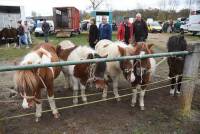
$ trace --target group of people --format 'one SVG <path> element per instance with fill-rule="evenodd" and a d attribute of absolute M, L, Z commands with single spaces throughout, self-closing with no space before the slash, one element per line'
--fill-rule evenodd
<path fill-rule="evenodd" d="M 118 28 L 117 36 L 117 40 L 122 41 L 127 44 L 130 44 L 134 42 L 145 42 L 148 36 L 148 28 L 146 23 L 142 18 L 141 14 L 137 12 L 136 16 L 136 20 L 131 24 L 128 17 L 124 17 L 124 18 L 123 22 L 121 22 Z M 91 26 L 90 26 L 88 39 L 90 47 L 94 48 L 98 41 L 104 39 L 106 39 L 111 40 L 112 36 L 112 30 L 110 24 L 107 23 L 107 19 L 104 15 L 102 18 L 102 22 L 99 26 L 99 28 L 98 29 L 95 23 L 95 19 L 93 18 L 90 20 Z"/>
<path fill-rule="evenodd" d="M 95 19 L 93 18 L 90 19 L 91 26 L 90 24 L 90 26 L 88 39 L 90 47 L 93 48 L 94 48 L 98 41 L 104 39 L 106 39 L 111 40 L 112 36 L 112 31 L 111 26 L 107 21 L 107 20 L 106 16 L 103 16 L 102 18 L 102 22 L 99 26 L 99 28 L 97 28 Z"/>
<path fill-rule="evenodd" d="M 20 48 L 21 45 L 22 47 L 22 44 L 26 45 L 26 48 L 29 48 L 29 45 L 33 44 L 32 43 L 30 31 L 28 24 L 28 22 L 26 21 L 24 21 L 24 25 L 23 26 L 22 21 L 18 21 L 17 23 L 18 25 L 17 29 L 18 37 L 17 47 Z"/>
<path fill-rule="evenodd" d="M 24 25 L 23 26 L 22 21 L 18 21 L 17 23 L 18 25 L 17 29 L 18 37 L 17 47 L 20 48 L 21 45 L 22 47 L 22 44 L 26 45 L 26 48 L 30 48 L 29 47 L 32 43 L 31 35 L 31 31 L 30 29 L 27 21 L 24 21 Z M 50 29 L 50 27 L 49 23 L 46 22 L 46 19 L 44 19 L 44 21 L 42 25 L 42 30 L 44 34 L 45 42 L 48 42 L 48 37 Z"/>

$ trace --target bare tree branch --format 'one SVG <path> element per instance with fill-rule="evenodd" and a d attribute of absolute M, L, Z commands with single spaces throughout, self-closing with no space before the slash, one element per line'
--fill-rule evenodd
<path fill-rule="evenodd" d="M 104 0 L 90 0 L 93 10 L 95 10 L 102 4 Z"/>

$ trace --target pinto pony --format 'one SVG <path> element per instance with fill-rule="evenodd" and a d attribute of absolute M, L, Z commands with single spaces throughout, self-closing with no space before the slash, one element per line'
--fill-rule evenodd
<path fill-rule="evenodd" d="M 167 62 L 169 66 L 169 76 L 171 79 L 171 84 L 170 95 L 174 96 L 176 94 L 180 95 L 180 90 L 182 78 L 183 68 L 184 66 L 185 56 L 172 56 L 174 57 L 169 57 L 167 60 Z M 168 52 L 185 51 L 187 48 L 187 43 L 183 36 L 181 35 L 177 35 L 179 36 L 174 36 L 170 37 L 167 44 Z M 174 85 L 175 84 L 177 85 Z"/>
<path fill-rule="evenodd" d="M 41 91 L 44 87 L 47 91 L 47 94 L 49 103 L 53 114 L 55 118 L 59 118 L 59 114 L 55 104 L 53 86 L 54 88 L 54 84 L 53 82 L 56 77 L 60 74 L 61 68 L 59 67 L 49 67 L 45 68 L 37 68 L 29 70 L 24 70 L 16 71 L 14 79 L 15 85 L 16 88 L 23 99 L 22 107 L 25 109 L 28 108 L 32 107 L 35 102 L 36 106 L 36 123 L 40 118 L 42 114 L 42 103 L 40 99 L 41 99 Z M 45 63 L 57 62 L 59 59 L 56 53 L 56 50 L 51 43 L 43 43 L 35 48 L 32 52 L 28 53 L 21 62 L 20 65 L 40 64 Z"/>
<path fill-rule="evenodd" d="M 136 78 L 134 82 L 132 82 L 132 86 L 137 88 L 132 90 L 133 92 L 132 100 L 131 102 L 131 106 L 134 107 L 136 103 L 137 99 L 137 95 L 138 89 L 140 92 L 139 97 L 140 95 L 139 102 L 139 103 L 141 110 L 144 110 L 144 97 L 146 88 L 146 84 L 148 84 L 150 82 L 151 78 L 155 71 L 156 67 L 156 62 L 154 58 L 148 58 L 144 59 L 138 59 L 134 60 L 134 74 Z M 152 44 L 147 44 L 144 42 L 138 42 L 140 43 L 136 43 L 134 47 L 135 47 L 135 55 L 142 55 L 140 56 L 147 54 L 152 54 L 153 52 L 151 48 L 154 45 Z"/>
<path fill-rule="evenodd" d="M 97 63 L 91 64 L 87 63 L 74 65 L 66 66 L 62 68 L 63 73 L 64 73 L 66 79 L 66 83 L 71 83 L 73 87 L 73 94 L 74 98 L 73 99 L 73 103 L 74 105 L 78 104 L 78 92 L 79 88 L 81 89 L 81 93 L 82 101 L 87 104 L 87 98 L 85 94 L 85 90 L 87 85 L 90 84 L 94 84 L 97 89 L 101 89 L 103 90 L 107 89 L 107 83 L 104 78 L 104 74 L 106 69 L 106 63 L 100 62 L 101 63 Z M 61 59 L 65 61 L 77 61 L 84 60 L 88 59 L 101 58 L 94 50 L 89 47 L 85 46 L 77 46 L 75 45 L 71 42 L 66 40 L 60 43 L 57 48 L 57 53 L 60 58 Z M 69 79 L 66 78 L 67 77 L 69 77 Z"/>
<path fill-rule="evenodd" d="M 119 95 L 118 92 L 118 83 L 120 75 L 122 74 L 127 81 L 130 82 L 130 83 L 135 81 L 135 77 L 133 69 L 133 62 L 130 60 L 124 60 L 122 61 L 106 62 L 107 67 L 106 69 L 107 79 L 111 79 L 113 83 L 113 90 L 115 97 L 118 100 L 116 101 L 120 101 Z M 95 47 L 96 52 L 101 56 L 107 56 L 108 58 L 112 58 L 126 56 L 133 55 L 135 50 L 134 49 L 132 46 L 128 46 L 122 42 L 113 42 L 109 40 L 100 40 Z M 103 98 L 104 99 L 106 99 L 107 95 L 107 91 L 104 91 Z"/>

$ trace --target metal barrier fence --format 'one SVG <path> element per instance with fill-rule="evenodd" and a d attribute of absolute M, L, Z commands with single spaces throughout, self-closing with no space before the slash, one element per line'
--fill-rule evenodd
<path fill-rule="evenodd" d="M 0 72 L 10 71 L 19 70 L 26 70 L 36 68 L 52 67 L 63 66 L 72 65 L 88 63 L 106 62 L 119 61 L 125 60 L 142 59 L 149 58 L 164 57 L 168 57 L 177 56 L 188 55 L 192 53 L 193 52 L 185 51 L 181 51 L 177 52 L 171 52 L 165 53 L 149 54 L 143 55 L 127 56 L 122 57 L 108 58 L 104 58 L 92 59 L 76 61 L 65 61 L 55 62 L 47 64 L 39 64 L 31 65 L 15 66 L 8 66 L 0 67 Z"/>

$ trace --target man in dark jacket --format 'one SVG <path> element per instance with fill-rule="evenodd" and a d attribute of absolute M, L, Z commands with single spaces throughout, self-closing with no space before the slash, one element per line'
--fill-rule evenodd
<path fill-rule="evenodd" d="M 107 23 L 107 19 L 106 16 L 103 16 L 102 18 L 102 22 L 99 26 L 99 38 L 100 40 L 105 39 L 111 40 L 112 32 L 110 24 Z"/>
<path fill-rule="evenodd" d="M 94 18 L 91 18 L 90 20 L 91 26 L 90 24 L 89 35 L 88 39 L 90 46 L 90 47 L 94 49 L 96 44 L 97 44 L 98 40 L 99 40 L 99 36 L 98 29 L 96 25 L 96 22 Z"/>
<path fill-rule="evenodd" d="M 133 24 L 133 40 L 136 42 L 142 42 L 146 41 L 146 40 L 148 36 L 148 30 L 146 22 L 141 18 L 141 14 L 139 13 L 137 13 L 135 22 Z"/>
<path fill-rule="evenodd" d="M 44 33 L 45 42 L 48 42 L 48 37 L 50 29 L 50 27 L 49 23 L 46 22 L 46 19 L 44 19 L 44 21 L 42 25 L 42 30 Z"/>

